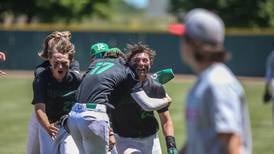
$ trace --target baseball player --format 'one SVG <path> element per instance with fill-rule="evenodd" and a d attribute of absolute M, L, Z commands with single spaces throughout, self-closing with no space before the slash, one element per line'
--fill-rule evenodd
<path fill-rule="evenodd" d="M 59 126 L 56 125 L 56 123 L 60 118 L 62 116 L 66 114 L 70 111 L 71 105 L 72 100 L 63 97 L 61 96 L 69 91 L 77 89 L 80 83 L 80 78 L 73 73 L 69 71 L 69 66 L 72 59 L 75 53 L 73 44 L 67 39 L 60 39 L 55 45 L 51 46 L 48 50 L 48 55 L 50 66 L 46 67 L 46 69 L 41 72 L 37 74 L 33 83 L 33 90 L 34 96 L 33 101 L 35 112 L 36 118 L 39 122 L 37 134 L 38 139 L 33 139 L 30 133 L 29 140 L 34 140 L 38 142 L 39 146 L 39 153 L 44 154 L 52 153 L 53 148 L 54 140 L 57 136 L 58 132 L 65 132 L 62 130 L 59 131 Z M 64 139 L 64 144 L 60 148 L 61 153 L 78 153 L 78 150 L 71 136 L 67 135 Z M 27 153 L 35 153 L 34 149 L 27 147 Z"/>
<path fill-rule="evenodd" d="M 49 48 L 54 45 L 58 41 L 62 38 L 62 39 L 66 39 L 70 40 L 71 38 L 71 33 L 68 31 L 56 31 L 48 35 L 44 41 L 43 46 L 43 50 L 38 53 L 38 55 L 41 59 L 45 60 L 44 62 L 37 66 L 36 67 L 34 72 L 34 76 L 35 76 L 44 70 L 45 70 L 46 67 L 50 66 L 50 64 L 48 58 L 48 48 Z M 73 59 L 69 67 L 69 70 L 77 75 L 80 75 L 79 69 L 80 67 L 79 63 L 77 60 Z"/>
<path fill-rule="evenodd" d="M 5 53 L 4 52 L 0 52 L 0 61 L 5 61 L 6 59 Z M 5 75 L 6 73 L 0 70 L 0 75 Z"/>
<path fill-rule="evenodd" d="M 112 126 L 114 131 L 117 144 L 116 145 L 117 151 L 122 154 L 125 153 L 156 154 L 160 154 L 162 153 L 158 136 L 157 137 L 157 132 L 159 128 L 158 123 L 154 115 L 153 111 L 146 111 L 140 107 L 130 95 L 128 91 L 124 91 L 123 97 L 121 97 L 111 115 Z M 146 92 L 148 96 L 156 98 L 160 98 L 164 97 L 166 92 L 160 83 L 147 74 L 152 64 L 155 52 L 143 44 L 140 43 L 132 45 L 128 45 L 128 52 L 129 52 L 127 61 L 132 68 L 136 70 L 139 79 L 145 92 Z M 177 153 L 172 120 L 167 107 L 165 107 L 157 111 L 159 115 L 164 135 L 166 139 L 167 148 L 169 154 L 175 154 Z"/>
<path fill-rule="evenodd" d="M 274 70 L 274 50 L 268 55 L 267 59 L 266 68 L 265 81 L 266 81 L 265 85 L 265 89 L 263 97 L 263 101 L 264 103 L 268 103 L 272 98 L 273 100 L 274 88 L 274 84 L 273 80 L 274 74 L 273 68 Z M 272 115 L 273 125 L 274 123 L 274 104 L 272 104 Z M 273 43 L 273 48 L 274 46 L 274 41 Z"/>
<path fill-rule="evenodd" d="M 38 53 L 38 56 L 45 61 L 43 62 L 35 68 L 34 73 L 34 77 L 36 78 L 40 73 L 44 71 L 49 67 L 50 67 L 50 63 L 48 59 L 48 49 L 55 45 L 61 38 L 70 40 L 71 36 L 71 33 L 68 31 L 58 32 L 60 31 L 55 31 L 48 35 L 44 41 L 42 51 Z M 32 153 L 39 153 L 40 149 L 39 142 L 39 138 L 38 134 L 39 128 L 39 124 L 36 117 L 35 113 L 33 113 L 31 119 L 29 123 L 28 133 L 29 135 L 28 140 L 26 146 L 26 152 L 27 154 Z M 79 62 L 73 59 L 70 65 L 69 70 L 72 74 L 73 73 L 80 78 L 79 67 L 80 69 Z"/>
<path fill-rule="evenodd" d="M 76 102 L 71 111 L 67 123 L 68 127 L 73 138 L 79 149 L 80 153 L 88 153 L 105 154 L 114 146 L 108 142 L 115 138 L 114 137 L 109 124 L 109 118 L 107 113 L 107 109 L 115 109 L 116 104 L 115 100 L 120 97 L 122 97 L 119 92 L 126 89 L 131 90 L 132 97 L 136 99 L 140 106 L 141 106 L 147 110 L 156 110 L 168 105 L 171 99 L 168 96 L 160 99 L 152 98 L 147 96 L 135 79 L 135 73 L 128 67 L 127 67 L 123 59 L 113 57 L 119 57 L 124 54 L 120 52 L 98 52 L 94 55 L 98 58 L 105 58 L 95 60 L 90 67 L 91 69 L 83 79 L 76 94 Z M 148 103 L 155 101 L 155 103 Z M 108 58 L 109 56 L 113 58 Z"/>
<path fill-rule="evenodd" d="M 215 14 L 205 9 L 194 9 L 186 14 L 184 28 L 177 32 L 181 37 L 181 52 L 182 58 L 186 64 L 188 64 L 197 75 L 197 80 L 189 92 L 186 99 L 185 115 L 187 128 L 187 135 L 186 154 L 251 154 L 251 135 L 249 122 L 249 118 L 245 101 L 245 93 L 243 88 L 232 72 L 224 63 L 228 57 L 228 53 L 224 48 L 224 24 L 221 18 Z"/>

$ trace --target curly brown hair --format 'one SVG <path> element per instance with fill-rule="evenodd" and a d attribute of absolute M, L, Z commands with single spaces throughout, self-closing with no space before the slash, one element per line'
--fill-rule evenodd
<path fill-rule="evenodd" d="M 126 53 L 127 58 L 127 62 L 129 62 L 132 58 L 133 57 L 137 54 L 140 53 L 147 53 L 149 55 L 149 59 L 150 59 L 152 65 L 155 55 L 156 57 L 156 52 L 150 48 L 149 49 L 148 45 L 141 43 L 143 42 L 139 42 L 136 44 L 127 44 L 127 50 L 126 48 L 127 54 Z"/>
<path fill-rule="evenodd" d="M 70 42 L 70 40 L 63 38 L 62 38 L 55 43 L 50 45 L 47 51 L 48 55 L 46 56 L 49 58 L 51 58 L 54 53 L 58 52 L 64 54 L 69 54 L 69 60 L 71 61 L 74 57 L 75 52 L 75 48 L 73 44 L 73 43 Z"/>
<path fill-rule="evenodd" d="M 43 48 L 39 53 L 38 51 L 38 56 L 45 60 L 49 58 L 48 55 L 48 49 L 53 45 L 56 43 L 62 38 L 70 40 L 71 38 L 71 32 L 69 31 L 55 31 L 53 32 L 47 36 L 43 43 Z"/>

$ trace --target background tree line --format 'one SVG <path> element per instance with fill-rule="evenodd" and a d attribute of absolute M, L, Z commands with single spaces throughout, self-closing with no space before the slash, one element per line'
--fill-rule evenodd
<path fill-rule="evenodd" d="M 133 7 L 126 6 L 125 0 L 0 0 L 0 22 L 3 23 L 6 16 L 11 14 L 15 19 L 19 16 L 24 15 L 27 23 L 31 23 L 36 19 L 40 23 L 65 23 L 80 22 L 91 17 L 95 16 L 107 21 L 112 19 L 114 14 L 119 14 L 124 18 L 129 19 L 133 16 L 131 12 L 142 15 L 140 12 L 144 12 L 143 8 L 139 10 Z M 176 17 L 179 21 L 184 13 L 192 8 L 199 7 L 206 8 L 219 14 L 224 20 L 227 27 L 274 27 L 274 0 L 199 0 L 166 0 L 169 1 L 168 13 Z M 149 22 L 146 19 L 145 22 Z"/>

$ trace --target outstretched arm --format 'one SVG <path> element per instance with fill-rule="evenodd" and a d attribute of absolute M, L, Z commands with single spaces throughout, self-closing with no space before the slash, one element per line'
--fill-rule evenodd
<path fill-rule="evenodd" d="M 132 98 L 145 110 L 148 111 L 158 110 L 166 106 L 171 102 L 171 99 L 167 94 L 166 97 L 162 98 L 158 99 L 160 98 L 152 98 L 148 96 L 147 95 L 143 90 L 141 91 L 131 93 Z"/>

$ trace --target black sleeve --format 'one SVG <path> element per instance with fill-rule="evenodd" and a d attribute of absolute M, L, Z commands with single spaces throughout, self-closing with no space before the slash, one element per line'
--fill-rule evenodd
<path fill-rule="evenodd" d="M 80 63 L 76 60 L 72 60 L 72 61 L 70 65 L 69 69 L 73 71 L 77 71 L 80 72 Z"/>
<path fill-rule="evenodd" d="M 34 74 L 35 77 L 42 73 L 46 68 L 50 66 L 50 64 L 48 60 L 45 61 L 39 65 L 35 67 Z"/>
<path fill-rule="evenodd" d="M 73 60 L 71 63 L 69 68 L 69 72 L 72 72 L 73 73 L 80 78 L 81 78 L 80 71 L 80 65 L 78 61 L 77 60 Z"/>
<path fill-rule="evenodd" d="M 41 73 L 39 74 L 37 75 L 39 76 L 36 76 L 33 82 L 33 99 L 32 104 L 41 103 L 45 103 L 46 101 L 46 83 L 45 79 L 43 75 L 45 74 Z"/>

